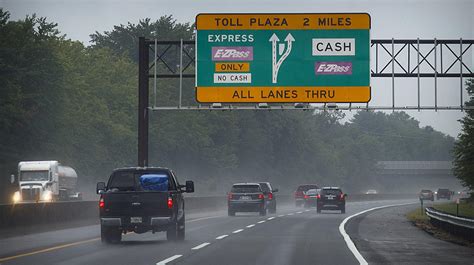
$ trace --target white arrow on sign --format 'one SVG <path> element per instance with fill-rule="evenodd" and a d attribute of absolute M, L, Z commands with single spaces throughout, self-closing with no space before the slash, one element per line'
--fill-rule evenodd
<path fill-rule="evenodd" d="M 292 48 L 292 44 L 295 40 L 293 36 L 292 36 L 290 32 L 286 37 L 284 41 L 286 41 L 286 50 L 281 57 L 280 57 L 277 62 L 277 42 L 279 42 L 279 39 L 275 33 L 274 33 L 269 40 L 272 44 L 272 83 L 277 83 L 277 81 L 279 69 L 282 64 L 291 52 Z"/>

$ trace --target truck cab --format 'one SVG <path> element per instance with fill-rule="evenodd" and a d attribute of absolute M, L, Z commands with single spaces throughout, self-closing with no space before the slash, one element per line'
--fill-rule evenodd
<path fill-rule="evenodd" d="M 18 163 L 18 191 L 13 195 L 13 203 L 26 202 L 48 202 L 60 200 L 80 199 L 82 194 L 75 192 L 77 181 L 77 175 L 74 169 L 62 165 L 57 161 L 28 161 Z"/>

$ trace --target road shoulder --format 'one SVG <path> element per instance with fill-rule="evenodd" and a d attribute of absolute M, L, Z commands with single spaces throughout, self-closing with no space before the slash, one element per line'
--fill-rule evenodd
<path fill-rule="evenodd" d="M 435 238 L 414 226 L 406 217 L 406 213 L 416 208 L 416 205 L 407 206 L 393 207 L 377 210 L 355 217 L 348 222 L 346 226 L 346 230 L 359 251 L 369 264 L 398 264 L 402 263 L 415 264 L 472 264 L 474 260 L 474 252 L 469 248 L 440 240 Z"/>

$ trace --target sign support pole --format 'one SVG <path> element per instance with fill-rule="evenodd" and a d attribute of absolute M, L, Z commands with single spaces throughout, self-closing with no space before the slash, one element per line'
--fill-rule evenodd
<path fill-rule="evenodd" d="M 149 90 L 149 80 L 148 76 L 149 66 L 149 49 L 144 37 L 139 37 L 139 67 L 138 90 L 138 167 L 144 167 L 148 166 L 148 120 Z"/>

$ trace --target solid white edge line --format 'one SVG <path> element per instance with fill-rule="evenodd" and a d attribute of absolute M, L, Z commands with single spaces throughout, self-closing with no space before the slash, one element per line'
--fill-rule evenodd
<path fill-rule="evenodd" d="M 245 227 L 249 228 L 256 226 L 254 225 L 256 224 L 252 224 Z"/>
<path fill-rule="evenodd" d="M 192 248 L 192 250 L 197 250 L 205 247 L 211 244 L 208 242 L 205 243 L 203 243 L 199 245 Z"/>
<path fill-rule="evenodd" d="M 161 261 L 155 264 L 158 265 L 162 265 L 167 264 L 167 263 L 179 258 L 183 256 L 181 255 L 175 255 L 171 257 Z"/>
<path fill-rule="evenodd" d="M 215 238 L 218 240 L 222 239 L 229 236 L 227 235 L 222 235 Z"/>
<path fill-rule="evenodd" d="M 235 233 L 233 234 L 241 232 L 245 229 L 239 229 L 234 231 L 231 233 Z"/>
<path fill-rule="evenodd" d="M 256 222 L 259 224 L 265 223 L 265 220 L 261 220 L 263 221 Z"/>
<path fill-rule="evenodd" d="M 375 210 L 391 207 L 399 206 L 403 206 L 413 204 L 415 204 L 415 202 L 411 203 L 397 204 L 395 204 L 376 207 L 365 210 L 352 215 L 346 218 L 340 223 L 339 227 L 339 231 L 340 233 L 343 237 L 349 249 L 361 265 L 367 265 L 368 263 L 360 253 L 355 246 L 355 245 L 348 234 L 346 233 L 345 228 L 345 224 L 352 218 L 365 213 Z"/>

